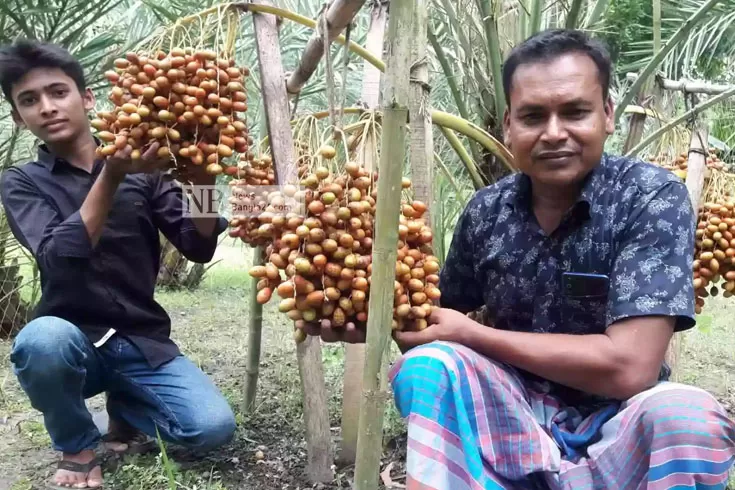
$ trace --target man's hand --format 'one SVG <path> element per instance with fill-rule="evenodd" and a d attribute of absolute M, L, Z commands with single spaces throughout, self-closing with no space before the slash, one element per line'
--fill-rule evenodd
<path fill-rule="evenodd" d="M 403 353 L 413 347 L 437 340 L 453 341 L 461 343 L 464 333 L 469 329 L 484 327 L 456 310 L 438 308 L 427 319 L 429 326 L 421 331 L 394 331 L 392 336 Z M 325 342 L 365 343 L 366 333 L 363 328 L 358 328 L 354 323 L 349 322 L 343 327 L 334 327 L 327 322 L 319 323 L 300 320 L 295 323 L 296 328 L 303 330 L 307 335 L 320 337 Z"/>
<path fill-rule="evenodd" d="M 394 331 L 393 336 L 402 353 L 414 347 L 436 341 L 448 341 L 462 343 L 465 335 L 468 331 L 482 326 L 467 316 L 455 310 L 444 308 L 438 308 L 432 312 L 427 319 L 428 327 L 420 331 Z"/>
<path fill-rule="evenodd" d="M 106 159 L 105 164 L 105 170 L 121 180 L 126 174 L 147 173 L 152 173 L 157 171 L 164 170 L 171 165 L 173 159 L 169 156 L 161 157 L 157 154 L 161 144 L 156 141 L 152 143 L 138 159 L 131 159 L 133 149 L 129 144 L 123 149 L 118 151 L 114 154 Z"/>

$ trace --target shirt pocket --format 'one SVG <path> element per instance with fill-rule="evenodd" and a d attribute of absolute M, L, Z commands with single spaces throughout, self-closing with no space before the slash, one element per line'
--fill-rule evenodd
<path fill-rule="evenodd" d="M 567 333 L 576 334 L 595 334 L 604 333 L 606 326 L 607 302 L 607 296 L 579 297 L 573 297 L 564 295 L 561 307 L 562 313 L 563 331 Z"/>
<path fill-rule="evenodd" d="M 148 205 L 145 196 L 129 185 L 121 186 L 114 198 L 108 217 L 106 225 L 109 229 L 118 239 L 130 235 L 135 235 L 139 234 L 148 214 Z"/>

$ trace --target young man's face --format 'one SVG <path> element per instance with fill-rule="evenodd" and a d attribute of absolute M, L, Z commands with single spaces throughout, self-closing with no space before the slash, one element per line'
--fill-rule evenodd
<path fill-rule="evenodd" d="M 36 136 L 46 143 L 55 144 L 71 142 L 90 128 L 86 113 L 94 108 L 95 100 L 92 92 L 88 89 L 81 94 L 73 79 L 57 68 L 37 68 L 30 71 L 12 87 L 12 97 L 17 112 L 14 116 L 16 123 L 24 125 Z"/>
<path fill-rule="evenodd" d="M 582 54 L 570 53 L 546 62 L 524 64 L 518 67 L 513 76 L 509 110 L 504 117 L 505 142 L 513 154 L 516 166 L 536 183 L 564 188 L 578 184 L 600 161 L 607 135 L 614 131 L 613 107 L 611 99 L 604 101 L 597 67 L 592 59 Z"/>

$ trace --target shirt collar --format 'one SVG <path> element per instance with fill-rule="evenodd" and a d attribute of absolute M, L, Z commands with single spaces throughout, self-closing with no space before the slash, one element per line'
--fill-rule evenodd
<path fill-rule="evenodd" d="M 608 161 L 607 155 L 603 154 L 600 162 L 586 177 L 581 191 L 577 199 L 574 207 L 575 209 L 584 210 L 586 217 L 589 217 L 589 211 L 594 203 L 599 191 L 600 186 Z M 509 205 L 513 210 L 519 209 L 530 210 L 531 202 L 531 181 L 527 174 L 520 173 L 517 178 L 515 183 L 502 197 L 504 204 Z"/>
<path fill-rule="evenodd" d="M 48 148 L 46 144 L 40 144 L 38 150 L 38 160 L 43 164 L 50 170 L 53 170 L 58 160 L 59 162 L 64 160 L 55 156 Z"/>
<path fill-rule="evenodd" d="M 46 144 L 43 143 L 38 146 L 38 160 L 52 172 L 58 163 L 68 163 L 66 160 L 53 154 Z M 102 142 L 96 137 L 94 137 L 95 143 L 99 146 Z"/>

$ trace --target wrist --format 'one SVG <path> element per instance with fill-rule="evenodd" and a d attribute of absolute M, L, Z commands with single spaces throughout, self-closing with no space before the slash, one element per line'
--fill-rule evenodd
<path fill-rule="evenodd" d="M 107 182 L 115 186 L 119 185 L 123 181 L 125 177 L 125 173 L 123 172 L 113 170 L 113 168 L 105 164 L 102 169 L 100 176 L 102 178 Z"/>
<path fill-rule="evenodd" d="M 456 342 L 466 346 L 472 348 L 478 344 L 478 337 L 482 335 L 487 335 L 490 328 L 475 321 L 468 317 L 458 330 Z"/>

